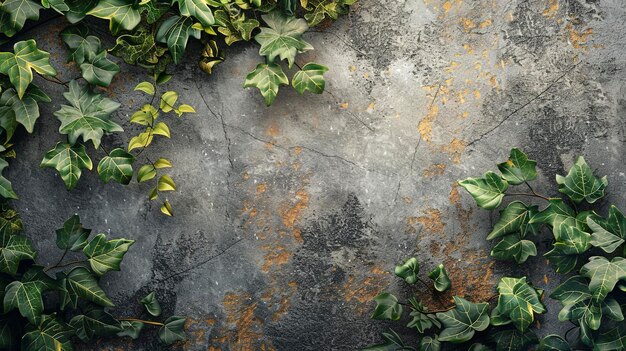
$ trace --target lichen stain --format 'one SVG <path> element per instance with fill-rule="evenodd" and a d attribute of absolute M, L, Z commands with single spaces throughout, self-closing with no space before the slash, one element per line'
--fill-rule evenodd
<path fill-rule="evenodd" d="M 430 144 L 432 139 L 432 134 L 433 124 L 438 114 L 439 110 L 438 106 L 433 104 L 428 109 L 427 115 L 419 122 L 418 126 L 418 130 L 423 140 Z"/>
<path fill-rule="evenodd" d="M 579 31 L 569 22 L 566 28 L 568 34 L 569 42 L 576 49 L 581 49 L 585 50 L 588 49 L 587 44 L 590 38 L 593 33 L 593 28 L 587 28 L 582 31 Z"/>
<path fill-rule="evenodd" d="M 449 202 L 453 205 L 455 205 L 459 203 L 460 199 L 460 195 L 458 189 L 459 185 L 456 181 L 455 183 L 453 183 L 451 190 L 449 194 Z"/>

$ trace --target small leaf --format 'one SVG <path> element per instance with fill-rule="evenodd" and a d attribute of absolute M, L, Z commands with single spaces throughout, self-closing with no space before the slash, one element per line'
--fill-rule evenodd
<path fill-rule="evenodd" d="M 84 228 L 80 221 L 79 216 L 75 214 L 64 222 L 63 228 L 56 230 L 56 244 L 60 249 L 74 251 L 80 250 L 87 245 L 87 240 L 92 230 Z"/>
<path fill-rule="evenodd" d="M 137 321 L 122 321 L 121 324 L 122 331 L 118 332 L 117 335 L 121 337 L 126 336 L 130 337 L 133 339 L 137 339 L 139 336 L 145 324 Z"/>
<path fill-rule="evenodd" d="M 130 122 L 146 126 L 151 126 L 158 117 L 159 113 L 153 106 L 149 104 L 144 104 L 140 110 L 135 112 L 130 118 Z"/>
<path fill-rule="evenodd" d="M 159 330 L 158 334 L 160 339 L 164 344 L 169 345 L 175 342 L 180 341 L 184 341 L 186 338 L 184 330 L 185 318 L 177 316 L 172 316 L 167 319 L 164 324 Z"/>
<path fill-rule="evenodd" d="M 417 282 L 418 278 L 417 274 L 419 273 L 419 264 L 416 258 L 412 257 L 414 258 L 410 258 L 403 264 L 395 267 L 395 275 L 405 280 L 409 284 L 414 284 Z"/>
<path fill-rule="evenodd" d="M 593 174 L 593 172 L 581 155 L 577 160 L 573 167 L 569 171 L 568 175 L 564 177 L 559 175 L 556 176 L 556 180 L 559 185 L 559 191 L 567 195 L 570 199 L 576 203 L 580 203 L 584 199 L 589 203 L 593 203 L 604 196 L 604 190 L 608 183 L 606 176 L 600 179 L 596 178 Z"/>
<path fill-rule="evenodd" d="M 498 207 L 501 203 L 505 192 L 508 188 L 508 182 L 499 177 L 498 175 L 492 172 L 487 172 L 483 178 L 469 178 L 458 183 L 469 192 L 476 201 L 478 206 L 488 210 L 492 210 Z"/>
<path fill-rule="evenodd" d="M 534 242 L 527 240 L 520 240 L 518 234 L 512 234 L 506 236 L 497 244 L 493 248 L 491 252 L 491 256 L 499 260 L 514 260 L 518 264 L 523 264 L 531 256 L 537 256 L 537 250 Z"/>
<path fill-rule="evenodd" d="M 173 210 L 171 205 L 169 201 L 166 199 L 160 208 L 161 212 L 166 215 L 171 217 L 172 215 L 173 217 Z"/>
<path fill-rule="evenodd" d="M 325 81 L 323 74 L 328 71 L 328 67 L 313 63 L 307 63 L 304 67 L 295 74 L 292 79 L 292 85 L 299 94 L 303 94 L 305 90 L 309 91 L 316 94 L 320 94 L 324 91 L 325 85 Z"/>
<path fill-rule="evenodd" d="M 35 40 L 31 39 L 26 41 L 21 41 L 14 44 L 14 52 L 0 52 L 0 73 L 7 75 L 10 81 L 15 88 L 20 99 L 23 97 L 28 86 L 33 81 L 33 70 L 40 74 L 48 76 L 54 76 L 58 73 L 49 63 L 50 54 L 38 49 Z M 9 3 L 19 3 L 25 0 L 10 0 Z M 2 4 L 2 8 L 8 7 L 7 0 Z"/>
<path fill-rule="evenodd" d="M 421 334 L 427 330 L 433 327 L 441 328 L 441 324 L 434 314 L 428 313 L 428 309 L 420 302 L 413 298 L 409 299 L 411 307 L 411 311 L 410 315 L 412 319 L 407 325 L 408 328 L 414 328 Z"/>
<path fill-rule="evenodd" d="M 122 239 L 116 239 L 107 241 L 105 234 L 97 234 L 83 250 L 93 271 L 99 276 L 100 276 L 109 271 L 120 271 L 120 264 L 125 254 L 129 248 L 134 242 L 134 240 Z"/>
<path fill-rule="evenodd" d="M 216 42 L 213 40 L 211 40 L 206 43 L 204 48 L 201 54 L 201 60 L 199 61 L 199 65 L 202 70 L 203 71 L 208 74 L 212 74 L 213 68 L 218 64 L 224 61 L 224 59 L 220 53 L 219 49 Z"/>
<path fill-rule="evenodd" d="M 100 161 L 97 168 L 100 178 L 103 182 L 107 183 L 112 179 L 121 184 L 129 184 L 133 176 L 133 172 L 132 165 L 135 161 L 135 157 L 124 150 L 120 148 L 117 148 L 112 150 L 109 154 Z"/>
<path fill-rule="evenodd" d="M 433 280 L 435 289 L 440 292 L 443 292 L 447 290 L 451 287 L 451 282 L 449 278 L 446 270 L 443 264 L 440 264 L 428 274 L 428 277 Z"/>
<path fill-rule="evenodd" d="M 167 168 L 171 168 L 172 166 L 171 162 L 168 160 L 163 158 L 159 158 L 158 160 L 154 162 L 154 167 L 158 169 Z"/>
<path fill-rule="evenodd" d="M 84 146 L 81 144 L 72 145 L 59 142 L 54 148 L 46 153 L 43 160 L 42 159 L 41 167 L 53 168 L 57 170 L 65 184 L 67 190 L 71 190 L 76 186 L 81 175 L 81 169 L 86 169 L 91 170 L 93 166 L 91 160 L 87 154 Z"/>
<path fill-rule="evenodd" d="M 145 297 L 141 300 L 141 302 L 144 306 L 149 314 L 155 317 L 158 317 L 161 313 L 161 308 L 157 299 L 154 292 L 151 292 Z"/>
<path fill-rule="evenodd" d="M 160 135 L 169 138 L 171 137 L 169 127 L 163 122 L 158 122 L 154 127 L 152 131 L 153 135 Z"/>
<path fill-rule="evenodd" d="M 513 148 L 510 153 L 509 160 L 506 162 L 498 164 L 498 167 L 504 179 L 511 185 L 518 185 L 528 181 L 535 180 L 537 176 L 536 165 L 536 161 L 530 160 L 528 159 L 527 155 L 517 148 Z"/>
<path fill-rule="evenodd" d="M 6 199 L 18 199 L 18 198 L 17 194 L 13 190 L 11 182 L 7 179 L 1 174 L 4 169 L 8 166 L 8 162 L 3 159 L 0 158 L 0 196 Z"/>
<path fill-rule="evenodd" d="M 438 319 L 442 322 L 444 328 L 439 335 L 438 339 L 445 342 L 460 343 L 470 340 L 474 335 L 476 331 L 484 331 L 489 325 L 490 319 L 488 313 L 489 303 L 472 303 L 460 297 L 454 296 L 456 306 L 454 310 L 436 314 Z"/>
<path fill-rule="evenodd" d="M 176 186 L 174 182 L 170 176 L 166 175 L 163 175 L 159 178 L 158 183 L 158 191 L 163 192 L 170 191 L 174 191 L 176 190 Z"/>
<path fill-rule="evenodd" d="M 402 305 L 399 304 L 397 298 L 393 295 L 389 293 L 384 292 L 375 297 L 374 300 L 377 304 L 377 305 L 370 319 L 387 320 L 396 320 L 400 319 L 403 310 Z"/>
<path fill-rule="evenodd" d="M 133 89 L 136 91 L 141 91 L 151 96 L 155 94 L 155 89 L 154 85 L 149 82 L 145 82 L 145 81 L 140 83 Z"/>
<path fill-rule="evenodd" d="M 155 167 L 151 164 L 146 164 L 141 167 L 138 171 L 137 180 L 139 182 L 144 182 L 152 179 L 156 176 L 156 172 Z"/>
<path fill-rule="evenodd" d="M 168 91 L 163 94 L 162 94 L 160 102 L 160 108 L 162 111 L 166 113 L 172 111 L 176 102 L 178 98 L 178 93 L 174 91 Z"/>
<path fill-rule="evenodd" d="M 151 200 L 155 200 L 158 196 L 158 190 L 156 187 L 154 188 L 150 191 L 149 198 Z"/>
<path fill-rule="evenodd" d="M 186 104 L 182 104 L 175 110 L 176 114 L 180 117 L 181 116 L 185 113 L 196 113 L 195 109 L 191 106 Z"/>
<path fill-rule="evenodd" d="M 150 145 L 153 139 L 153 135 L 150 131 L 146 131 L 141 133 L 130 140 L 128 146 L 128 150 L 129 152 L 137 148 L 145 148 Z"/>
<path fill-rule="evenodd" d="M 288 85 L 289 82 L 287 77 L 280 66 L 276 64 L 259 64 L 254 71 L 250 72 L 247 76 L 243 87 L 254 87 L 258 88 L 265 100 L 267 106 L 271 105 L 275 99 L 278 93 L 280 85 Z"/>
<path fill-rule="evenodd" d="M 439 340 L 435 337 L 435 338 L 429 336 L 425 336 L 420 340 L 419 347 L 419 351 L 439 351 L 441 348 L 441 344 Z"/>

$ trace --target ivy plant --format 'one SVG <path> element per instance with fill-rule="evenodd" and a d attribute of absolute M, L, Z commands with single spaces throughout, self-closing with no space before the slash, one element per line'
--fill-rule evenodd
<path fill-rule="evenodd" d="M 470 302 L 459 296 L 454 296 L 454 304 L 436 309 L 428 307 L 415 296 L 403 302 L 387 291 L 375 298 L 377 304 L 373 319 L 402 320 L 403 306 L 410 310 L 411 321 L 405 326 L 417 330 L 418 345 L 407 345 L 397 332 L 384 333 L 384 343 L 370 347 L 365 350 L 527 350 L 534 349 L 542 351 L 592 350 L 597 351 L 626 350 L 626 323 L 623 316 L 626 310 L 626 216 L 612 204 L 604 217 L 594 206 L 605 194 L 608 184 L 607 177 L 597 177 L 582 156 L 578 158 L 566 175 L 556 175 L 556 186 L 563 197 L 551 197 L 537 193 L 530 183 L 538 178 L 537 164 L 519 149 L 512 149 L 508 160 L 497 165 L 498 173 L 489 170 L 483 177 L 465 179 L 458 183 L 474 198 L 479 207 L 489 210 L 500 209 L 500 215 L 486 239 L 496 241 L 491 252 L 493 259 L 524 264 L 529 257 L 538 255 L 536 241 L 546 227 L 551 234 L 551 249 L 543 254 L 554 267 L 556 272 L 569 275 L 548 296 L 563 305 L 557 316 L 561 322 L 570 322 L 572 326 L 564 335 L 549 335 L 541 339 L 537 335 L 534 327 L 537 316 L 547 313 L 544 303 L 544 290 L 534 286 L 524 277 L 502 277 L 496 287 L 496 292 L 489 301 Z M 419 277 L 419 264 L 414 257 L 395 268 L 396 275 L 412 286 L 419 282 L 437 297 L 437 279 L 442 276 L 436 269 L 428 275 L 435 282 L 433 287 Z M 527 190 L 512 190 L 519 185 Z"/>

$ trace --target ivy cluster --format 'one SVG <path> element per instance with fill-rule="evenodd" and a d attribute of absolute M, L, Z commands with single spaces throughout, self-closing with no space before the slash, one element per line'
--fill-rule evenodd
<path fill-rule="evenodd" d="M 557 188 L 565 197 L 549 197 L 537 193 L 530 184 L 537 176 L 536 163 L 519 149 L 512 149 L 508 160 L 497 165 L 500 173 L 488 172 L 482 177 L 466 179 L 458 182 L 474 199 L 479 207 L 490 210 L 504 207 L 486 240 L 498 240 L 491 252 L 493 258 L 523 264 L 531 256 L 537 256 L 537 249 L 533 238 L 539 235 L 545 226 L 553 235 L 552 249 L 543 255 L 555 266 L 556 272 L 564 274 L 576 271 L 549 294 L 550 298 L 558 301 L 562 306 L 557 318 L 563 322 L 570 322 L 572 326 L 565 335 L 549 335 L 539 340 L 533 327 L 537 315 L 546 313 L 543 289 L 535 287 L 524 278 L 502 277 L 497 286 L 497 304 L 492 308 L 492 301 L 473 303 L 458 296 L 454 296 L 454 305 L 438 311 L 432 311 L 416 298 L 409 299 L 407 303 L 402 303 L 393 295 L 384 293 L 376 297 L 377 306 L 372 319 L 400 320 L 404 306 L 410 308 L 412 320 L 406 326 L 417 330 L 419 341 L 417 346 L 408 345 L 393 331 L 383 334 L 386 343 L 367 348 L 367 350 L 419 350 L 522 351 L 530 349 L 564 351 L 578 350 L 611 351 L 626 350 L 626 257 L 626 217 L 613 205 L 605 217 L 594 211 L 594 204 L 604 197 L 608 182 L 606 177 L 597 178 L 583 157 L 579 157 L 566 176 L 556 175 Z M 395 273 L 410 285 L 419 281 L 419 266 L 416 259 L 411 259 L 396 268 Z M 547 205 L 540 211 L 539 206 L 515 200 L 503 206 L 504 198 L 509 197 L 528 197 L 544 201 Z M 514 186 L 525 186 L 527 191 L 513 192 L 508 189 Z"/>

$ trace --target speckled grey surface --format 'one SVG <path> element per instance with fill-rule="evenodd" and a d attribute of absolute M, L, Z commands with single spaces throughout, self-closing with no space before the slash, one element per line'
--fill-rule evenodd
<path fill-rule="evenodd" d="M 474 205 L 472 199 L 454 185 L 456 180 L 479 175 L 507 158 L 510 147 L 520 147 L 540 163 L 537 189 L 555 195 L 554 176 L 569 167 L 577 155 L 584 155 L 600 175 L 609 174 L 609 200 L 625 209 L 626 75 L 626 11 L 620 0 L 389 0 L 362 0 L 344 17 L 328 28 L 305 34 L 316 50 L 301 57 L 330 66 L 325 94 L 300 96 L 288 89 L 282 89 L 274 106 L 265 108 L 257 91 L 241 89 L 245 73 L 261 62 L 255 46 L 237 46 L 226 51 L 227 60 L 208 78 L 195 65 L 198 47 L 192 47 L 167 87 L 181 92 L 180 100 L 196 107 L 198 114 L 181 119 L 169 118 L 173 139 L 156 141 L 148 155 L 171 159 L 180 191 L 170 196 L 176 216 L 168 219 L 147 201 L 148 185 L 104 185 L 95 174 L 85 173 L 76 189 L 67 193 L 55 172 L 37 167 L 44 153 L 61 139 L 53 112 L 60 106 L 62 88 L 40 82 L 55 100 L 44 107 L 34 134 L 21 136 L 16 148 L 18 155 L 7 173 L 21 199 L 15 203 L 45 263 L 55 261 L 54 230 L 73 213 L 80 214 L 86 227 L 137 240 L 122 265 L 123 273 L 108 274 L 102 284 L 120 306 L 117 315 L 138 314 L 137 299 L 155 289 L 166 312 L 188 316 L 189 341 L 173 349 L 204 350 L 354 350 L 380 340 L 378 333 L 390 324 L 368 320 L 374 295 L 387 289 L 408 297 L 413 293 L 389 273 L 400 260 L 416 254 L 427 271 L 440 261 L 446 264 L 455 287 L 452 292 L 475 301 L 490 297 L 499 276 L 505 274 L 528 275 L 534 284 L 551 290 L 559 280 L 542 257 L 531 258 L 522 268 L 488 259 L 490 244 L 484 238 L 494 217 Z M 114 118 L 129 132 L 104 139 L 107 147 L 122 145 L 138 130 L 128 124 L 128 116 L 146 100 L 131 88 L 144 77 L 142 70 L 126 66 L 106 93 L 124 106 Z M 64 24 L 56 20 L 32 32 L 42 47 L 53 52 L 54 63 L 66 80 L 77 75 L 76 67 L 64 64 L 66 54 L 57 34 Z M 96 350 L 160 350 L 149 332 L 140 341 L 97 344 Z M 551 317 L 540 317 L 540 333 L 558 330 L 557 305 L 547 300 Z M 551 234 L 545 233 L 537 241 L 547 246 Z M 398 325 L 396 329 L 407 336 L 411 331 Z"/>

